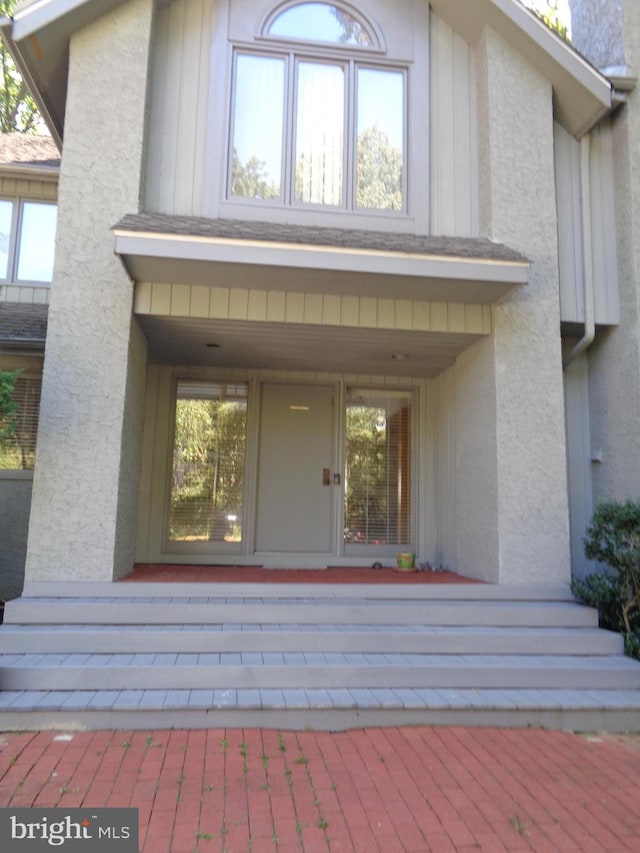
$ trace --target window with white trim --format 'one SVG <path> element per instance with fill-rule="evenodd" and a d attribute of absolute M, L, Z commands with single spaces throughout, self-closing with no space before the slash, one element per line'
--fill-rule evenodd
<path fill-rule="evenodd" d="M 383 37 L 376 26 L 359 12 L 343 3 L 305 2 L 284 4 L 267 16 L 252 44 L 233 44 L 232 99 L 229 152 L 227 168 L 227 200 L 239 202 L 248 201 L 270 207 L 278 206 L 350 212 L 378 211 L 394 215 L 407 213 L 407 117 L 408 63 L 395 62 L 387 54 Z"/>
<path fill-rule="evenodd" d="M 57 207 L 55 203 L 21 199 L 0 198 L 0 281 L 20 283 L 48 283 L 52 281 L 57 217 Z"/>

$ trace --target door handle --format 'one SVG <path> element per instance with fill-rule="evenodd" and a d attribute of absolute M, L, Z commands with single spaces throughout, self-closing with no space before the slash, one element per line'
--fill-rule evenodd
<path fill-rule="evenodd" d="M 322 486 L 331 486 L 331 473 L 330 468 L 323 468 L 322 473 Z"/>

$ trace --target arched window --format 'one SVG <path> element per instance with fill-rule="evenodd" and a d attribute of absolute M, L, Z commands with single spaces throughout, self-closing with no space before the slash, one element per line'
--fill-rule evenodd
<path fill-rule="evenodd" d="M 276 206 L 316 208 L 350 211 L 406 212 L 407 67 L 393 62 L 385 55 L 384 40 L 376 25 L 344 3 L 304 2 L 279 5 L 264 21 L 252 45 L 235 45 L 233 57 L 233 85 L 227 189 L 227 199 Z"/>
<path fill-rule="evenodd" d="M 340 4 L 332 4 L 313 1 L 309 2 L 287 4 L 284 8 L 280 7 L 269 15 L 263 27 L 263 35 L 272 37 L 331 44 L 340 46 L 363 47 L 375 49 L 381 49 L 379 38 L 373 26 L 358 13 Z"/>

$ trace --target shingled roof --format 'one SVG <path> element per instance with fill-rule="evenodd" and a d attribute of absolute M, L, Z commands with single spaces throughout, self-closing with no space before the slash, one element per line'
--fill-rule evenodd
<path fill-rule="evenodd" d="M 47 328 L 48 306 L 39 304 L 24 304 L 8 302 L 2 302 L 0 306 L 0 345 L 27 346 L 44 347 Z"/>
<path fill-rule="evenodd" d="M 44 136 L 15 133 L 1 133 L 0 138 L 0 167 L 5 166 L 26 167 L 24 166 L 58 168 L 60 163 L 60 155 L 57 147 L 51 136 Z"/>
<path fill-rule="evenodd" d="M 288 224 L 233 220 L 142 213 L 127 215 L 115 226 L 117 230 L 198 237 L 331 247 L 458 258 L 482 259 L 511 262 L 527 262 L 526 258 L 519 253 L 501 244 L 482 238 L 437 237 L 398 233 L 335 228 L 301 226 Z"/>

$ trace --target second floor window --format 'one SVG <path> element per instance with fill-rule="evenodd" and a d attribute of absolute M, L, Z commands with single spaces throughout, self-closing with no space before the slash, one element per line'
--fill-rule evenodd
<path fill-rule="evenodd" d="M 351 211 L 405 212 L 406 112 L 407 69 L 386 64 L 371 54 L 382 53 L 378 37 L 368 23 L 355 18 L 341 6 L 313 2 L 294 5 L 267 20 L 262 39 L 265 50 L 235 49 L 232 121 L 228 179 L 228 197 L 291 206 L 320 206 Z"/>
<path fill-rule="evenodd" d="M 50 283 L 53 276 L 57 206 L 53 203 L 16 199 L 0 199 L 0 281 L 24 283 Z"/>

